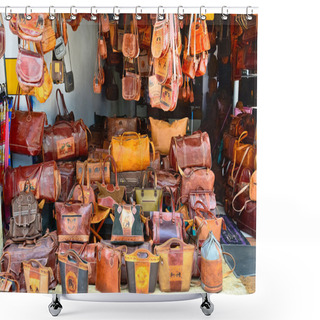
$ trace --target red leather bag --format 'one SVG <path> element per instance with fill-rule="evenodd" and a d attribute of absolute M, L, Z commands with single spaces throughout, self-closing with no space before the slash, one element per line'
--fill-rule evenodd
<path fill-rule="evenodd" d="M 62 121 L 74 121 L 74 115 L 73 111 L 69 112 L 68 111 L 64 98 L 64 96 L 61 92 L 60 89 L 57 89 L 56 92 L 56 102 L 58 110 L 58 114 L 56 117 L 55 122 Z M 59 102 L 59 95 L 62 104 L 63 114 L 61 112 Z"/>
<path fill-rule="evenodd" d="M 171 167 L 178 172 L 180 167 L 181 169 L 195 167 L 202 167 L 211 168 L 212 163 L 211 160 L 211 148 L 209 136 L 207 132 L 198 131 L 189 136 L 177 137 L 172 137 L 171 142 L 169 154 L 170 164 Z"/>
<path fill-rule="evenodd" d="M 47 118 L 45 112 L 33 112 L 31 107 L 30 98 L 26 95 L 26 99 L 28 111 L 23 111 L 19 110 L 20 98 L 20 94 L 18 94 L 15 99 L 14 106 L 13 106 L 11 123 L 10 136 L 10 146 L 11 152 L 16 153 L 35 156 L 40 154 L 41 152 L 42 145 L 44 133 L 44 126 L 47 122 Z"/>
<path fill-rule="evenodd" d="M 62 202 L 66 201 L 69 194 L 75 182 L 76 174 L 76 167 L 75 162 L 70 161 L 66 162 L 60 161 L 62 162 L 57 162 L 57 165 L 60 173 L 61 179 L 61 193 L 58 201 L 62 201 Z"/>
<path fill-rule="evenodd" d="M 43 161 L 56 160 L 68 160 L 70 159 L 88 155 L 88 141 L 87 132 L 88 128 L 84 123 L 82 119 L 81 119 L 74 122 L 60 121 L 52 126 L 47 127 L 44 129 L 43 146 Z"/>

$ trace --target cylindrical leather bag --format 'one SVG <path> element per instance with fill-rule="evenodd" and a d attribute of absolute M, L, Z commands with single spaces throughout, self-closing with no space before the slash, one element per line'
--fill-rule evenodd
<path fill-rule="evenodd" d="M 181 171 L 182 176 L 181 185 L 181 195 L 180 193 L 182 203 L 187 203 L 189 195 L 192 190 L 202 189 L 205 190 L 212 190 L 213 192 L 214 186 L 215 176 L 212 170 L 203 168 L 186 168 L 182 173 Z"/>
<path fill-rule="evenodd" d="M 172 238 L 167 241 L 163 244 L 155 247 L 155 254 L 159 255 L 161 262 L 159 266 L 159 280 L 160 290 L 163 292 L 182 292 L 189 291 L 191 282 L 192 272 L 193 257 L 195 248 L 194 245 L 186 244 L 180 239 Z"/>
<path fill-rule="evenodd" d="M 69 250 L 64 254 L 59 254 L 58 257 L 60 272 L 62 290 L 62 294 L 88 293 L 88 286 L 89 268 L 88 264 L 85 260 L 81 259 L 79 255 L 73 250 Z"/>
<path fill-rule="evenodd" d="M 43 266 L 51 268 L 53 272 L 54 278 L 50 281 L 49 285 L 49 289 L 53 289 L 57 286 L 56 269 L 56 252 L 58 248 L 58 244 L 57 235 L 56 231 L 50 233 L 48 232 L 42 237 L 38 239 L 35 243 L 29 244 L 21 244 L 15 243 L 10 240 L 7 241 L 3 249 L 3 252 L 9 252 L 11 257 L 10 272 L 19 283 L 21 292 L 26 292 L 26 286 L 25 279 L 22 268 L 22 262 L 27 261 L 31 259 L 35 259 L 39 261 Z M 8 265 L 8 261 L 6 257 L 4 257 L 4 262 L 1 266 L 1 271 L 7 270 Z"/>
<path fill-rule="evenodd" d="M 170 124 L 170 123 L 166 121 L 153 119 L 152 117 L 149 117 L 151 128 L 151 132 L 152 140 L 155 146 L 155 150 L 160 152 L 160 154 L 164 155 L 168 155 L 170 150 L 170 145 L 172 137 L 179 136 L 185 136 L 186 132 L 188 121 L 187 117 L 180 120 L 177 120 Z"/>
<path fill-rule="evenodd" d="M 106 117 L 107 127 L 107 140 L 111 142 L 113 136 L 117 136 L 122 135 L 125 131 L 132 132 L 138 132 L 138 119 L 137 117 L 131 118 L 124 118 L 108 117 L 107 119 Z"/>
<path fill-rule="evenodd" d="M 160 257 L 153 254 L 149 251 L 145 249 L 139 249 L 131 254 L 126 254 L 125 257 L 127 272 L 128 285 L 128 289 L 130 293 L 140 293 L 144 294 L 149 293 L 153 293 L 156 287 L 158 272 Z"/>
<path fill-rule="evenodd" d="M 111 153 L 117 165 L 117 172 L 130 171 L 138 171 L 145 170 L 150 164 L 150 143 L 153 150 L 153 157 L 154 155 L 154 148 L 153 144 L 149 139 L 147 135 L 141 135 L 134 132 L 124 132 L 121 136 L 117 137 L 113 137 L 111 141 Z"/>
<path fill-rule="evenodd" d="M 98 291 L 106 293 L 111 292 L 120 292 L 121 268 L 121 252 L 120 248 L 118 249 L 111 246 L 103 245 L 100 242 L 97 247 L 97 255 L 96 284 L 96 288 Z"/>
<path fill-rule="evenodd" d="M 70 159 L 88 155 L 88 143 L 87 132 L 88 128 L 84 123 L 82 119 L 81 119 L 74 122 L 60 121 L 55 124 L 55 125 L 44 128 L 43 147 L 43 161 L 56 160 L 68 160 Z"/>
<path fill-rule="evenodd" d="M 58 201 L 62 202 L 66 201 L 71 190 L 75 182 L 76 174 L 75 162 L 70 161 L 64 162 L 60 161 L 62 162 L 57 162 L 57 165 L 60 173 L 61 179 L 61 192 Z"/>
<path fill-rule="evenodd" d="M 211 148 L 209 136 L 207 132 L 201 132 L 199 131 L 194 133 L 190 136 L 177 137 L 173 137 L 171 140 L 170 150 L 169 154 L 170 164 L 171 167 L 178 172 L 179 168 L 183 169 L 189 167 L 205 167 L 210 169 L 212 165 L 211 158 Z"/>
<path fill-rule="evenodd" d="M 14 168 L 8 167 L 5 172 L 4 179 L 4 200 L 6 205 L 10 205 L 12 199 L 24 190 L 25 182 L 29 180 L 31 187 L 31 192 L 33 192 L 37 200 L 44 199 L 49 202 L 55 202 L 59 197 L 61 190 L 61 176 L 55 161 L 50 161 L 28 166 Z"/>

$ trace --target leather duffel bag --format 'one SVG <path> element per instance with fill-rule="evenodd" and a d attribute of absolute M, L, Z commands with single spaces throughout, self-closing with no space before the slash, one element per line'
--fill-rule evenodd
<path fill-rule="evenodd" d="M 64 162 L 60 161 L 62 162 L 57 162 L 57 165 L 60 172 L 61 180 L 61 192 L 58 200 L 63 202 L 66 201 L 69 194 L 75 182 L 76 174 L 76 166 L 75 162 L 71 161 Z"/>
<path fill-rule="evenodd" d="M 130 132 L 138 132 L 138 118 L 136 117 L 132 118 L 128 118 L 120 117 L 122 118 L 112 117 L 108 117 L 106 118 L 107 128 L 107 138 L 109 142 L 111 141 L 113 136 L 117 136 L 121 135 L 125 132 L 129 131 Z"/>
<path fill-rule="evenodd" d="M 23 190 L 27 179 L 29 182 L 31 191 L 35 196 L 37 200 L 44 199 L 49 202 L 54 202 L 58 200 L 61 190 L 61 176 L 55 161 L 50 161 L 28 166 L 14 168 L 8 167 L 5 172 L 4 179 L 4 185 L 6 186 L 4 189 L 4 200 L 6 205 L 10 205 L 11 200 Z"/>
<path fill-rule="evenodd" d="M 88 141 L 87 132 L 88 128 L 84 123 L 82 119 L 81 119 L 74 122 L 60 121 L 55 124 L 44 129 L 43 146 L 43 161 L 56 160 L 68 160 L 79 157 L 88 155 Z"/>

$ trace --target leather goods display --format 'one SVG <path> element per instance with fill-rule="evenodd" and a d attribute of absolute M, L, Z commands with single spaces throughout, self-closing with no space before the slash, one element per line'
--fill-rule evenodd
<path fill-rule="evenodd" d="M 188 205 L 189 203 L 189 213 L 190 219 L 193 219 L 196 215 L 196 209 L 200 207 L 201 208 L 206 208 L 211 212 L 215 214 L 216 212 L 216 198 L 214 193 L 213 190 L 205 190 L 200 189 L 196 190 L 192 190 L 189 194 Z"/>
<path fill-rule="evenodd" d="M 126 20 L 125 27 L 125 32 L 123 37 L 122 48 L 122 52 L 124 57 L 131 58 L 136 58 L 138 57 L 140 52 L 139 45 L 139 37 L 137 25 L 136 15 L 132 14 L 132 34 L 131 31 L 131 27 L 129 22 L 128 24 L 128 22 L 130 15 L 126 15 L 125 20 Z"/>
<path fill-rule="evenodd" d="M 38 207 L 38 203 L 34 195 L 30 190 L 30 186 L 29 182 L 27 180 L 24 190 L 29 190 L 28 192 L 23 191 L 18 194 L 12 201 L 12 217 L 10 218 L 10 222 L 9 233 L 8 238 L 15 242 L 21 242 L 38 238 L 42 236 L 42 218 L 39 212 Z"/>
<path fill-rule="evenodd" d="M 128 131 L 131 132 L 138 132 L 138 119 L 137 117 L 131 118 L 125 118 L 109 117 L 106 119 L 107 125 L 107 137 L 108 141 L 111 141 L 113 136 L 119 136 Z"/>
<path fill-rule="evenodd" d="M 96 281 L 96 289 L 101 292 L 120 292 L 121 270 L 121 248 L 115 248 L 112 246 L 108 246 L 104 244 L 99 243 L 97 247 L 97 258 Z"/>
<path fill-rule="evenodd" d="M 6 42 L 5 31 L 3 19 L 1 14 L 0 16 L 0 59 L 4 56 L 5 52 L 5 47 L 6 49 L 5 43 Z"/>
<path fill-rule="evenodd" d="M 56 92 L 56 102 L 58 110 L 58 113 L 56 117 L 55 122 L 62 121 L 74 121 L 74 115 L 73 111 L 69 112 L 66 106 L 65 100 L 64 99 L 64 95 L 62 94 L 60 89 L 57 89 Z M 62 112 L 64 113 L 61 113 L 59 102 L 59 96 L 62 104 Z"/>
<path fill-rule="evenodd" d="M 55 160 L 67 160 L 78 157 L 88 155 L 88 143 L 87 132 L 88 128 L 84 123 L 82 119 L 81 119 L 74 122 L 60 121 L 53 125 L 54 126 L 49 126 L 44 129 L 44 133 L 42 149 L 44 161 Z"/>
<path fill-rule="evenodd" d="M 6 187 L 4 190 L 4 198 L 5 204 L 9 205 L 12 199 L 24 190 L 25 184 L 28 179 L 31 191 L 35 196 L 37 200 L 44 199 L 49 202 L 55 202 L 59 197 L 61 190 L 61 177 L 57 165 L 55 161 L 50 161 L 28 166 L 13 168 L 9 167 L 6 169 L 4 179 Z"/>
<path fill-rule="evenodd" d="M 59 243 L 59 246 L 57 254 L 63 254 L 67 252 L 69 250 L 74 250 L 80 257 L 82 259 L 87 262 L 88 262 L 91 271 L 89 275 L 89 279 L 88 280 L 90 285 L 94 285 L 96 282 L 96 271 L 97 257 L 96 255 L 97 243 L 73 243 L 69 242 L 67 243 L 61 242 L 63 243 Z M 57 278 L 59 283 L 61 283 L 60 272 L 59 264 L 57 264 Z"/>
<path fill-rule="evenodd" d="M 50 267 L 46 267 L 42 265 L 39 261 L 34 259 L 30 259 L 29 261 L 22 261 L 23 267 L 23 271 L 25 279 L 27 292 L 30 293 L 48 293 L 49 289 L 49 285 L 54 279 L 53 271 Z"/>
<path fill-rule="evenodd" d="M 90 234 L 90 225 L 94 209 L 93 204 L 91 203 L 86 203 L 72 202 L 67 199 L 67 202 L 55 202 L 55 217 L 57 222 L 57 226 L 58 242 L 64 242 L 68 241 L 71 242 L 88 242 Z M 70 197 L 73 190 L 72 190 L 69 196 Z"/>
<path fill-rule="evenodd" d="M 125 257 L 127 273 L 128 283 L 128 289 L 130 293 L 138 293 L 142 294 L 153 293 L 156 287 L 158 272 L 160 257 L 153 254 L 149 251 L 145 249 L 139 249 L 134 252 L 130 254 L 126 254 Z"/>
<path fill-rule="evenodd" d="M 26 96 L 27 107 L 28 111 L 23 111 L 19 110 L 20 100 L 20 94 L 18 94 L 15 99 L 12 113 L 10 135 L 10 148 L 11 152 L 16 153 L 35 156 L 41 154 L 41 148 L 43 140 L 44 132 L 44 125 L 46 124 L 47 120 L 46 114 L 43 112 L 33 112 L 29 97 Z"/>
<path fill-rule="evenodd" d="M 170 145 L 172 137 L 178 136 L 182 136 L 186 135 L 186 131 L 188 122 L 188 117 L 178 120 L 177 120 L 170 124 L 168 122 L 161 120 L 157 120 L 151 117 L 149 117 L 151 128 L 151 132 L 152 140 L 155 146 L 155 150 L 160 152 L 163 155 L 168 155 L 170 150 Z"/>
<path fill-rule="evenodd" d="M 95 181 L 102 182 L 103 180 L 102 174 L 104 177 L 104 182 L 106 183 L 110 183 L 110 162 L 98 160 L 93 160 L 89 159 L 84 162 L 78 161 L 76 163 L 76 175 L 77 181 L 81 181 L 83 175 L 84 177 L 84 183 L 88 183 L 86 178 L 88 172 L 89 178 L 91 182 L 97 182 Z"/>
<path fill-rule="evenodd" d="M 152 167 L 148 167 L 144 173 L 142 183 L 142 187 L 136 188 L 135 187 L 135 191 L 136 203 L 142 206 L 143 213 L 145 216 L 147 212 L 154 211 L 158 211 L 160 205 L 162 208 L 162 189 L 157 186 L 157 176 L 156 172 Z M 153 187 L 151 188 L 146 188 L 146 183 L 148 182 L 148 178 L 147 177 L 149 172 L 152 172 L 154 176 L 154 180 Z"/>
<path fill-rule="evenodd" d="M 150 143 L 153 151 L 153 159 L 154 157 L 154 145 L 149 139 L 147 135 L 141 135 L 137 133 L 133 132 L 124 132 L 121 136 L 117 137 L 113 137 L 111 141 L 111 153 L 116 163 L 118 172 L 129 171 L 141 171 L 146 169 L 150 164 Z"/>
<path fill-rule="evenodd" d="M 174 238 L 167 240 L 164 244 L 155 247 L 155 254 L 159 255 L 161 262 L 159 266 L 159 280 L 160 290 L 163 292 L 182 292 L 189 291 L 191 282 L 192 272 L 193 257 L 195 248 L 194 245 L 184 243 L 182 240 Z"/>
<path fill-rule="evenodd" d="M 76 180 L 75 181 L 76 175 L 76 170 L 75 163 L 71 161 L 66 161 L 68 162 L 57 162 L 58 169 L 60 173 L 61 179 L 61 192 L 58 201 L 62 202 L 66 201 L 71 190 Z"/>
<path fill-rule="evenodd" d="M 69 250 L 63 254 L 59 254 L 58 257 L 60 272 L 62 290 L 62 294 L 88 293 L 88 288 L 89 266 L 85 260 L 81 259 L 79 255 L 73 250 Z"/>
<path fill-rule="evenodd" d="M 4 261 L 4 257 L 6 256 L 8 260 L 7 263 L 7 270 L 2 273 L 0 268 L 0 292 L 19 292 L 20 290 L 19 284 L 17 280 L 15 280 L 14 276 L 10 273 L 11 257 L 10 253 L 4 251 L 0 259 L 0 267 L 1 267 Z"/>
<path fill-rule="evenodd" d="M 143 244 L 144 238 L 143 227 L 140 216 L 142 209 L 140 205 L 124 205 L 114 204 L 113 208 L 114 218 L 112 229 L 111 240 L 111 244 L 122 244 L 131 246 Z"/>
<path fill-rule="evenodd" d="M 50 233 L 48 232 L 42 237 L 31 243 L 26 243 L 22 244 L 16 243 L 8 239 L 3 249 L 3 252 L 8 252 L 11 258 L 10 268 L 8 265 L 9 262 L 7 257 L 4 257 L 3 262 L 1 266 L 1 270 L 8 270 L 15 280 L 17 280 L 19 284 L 21 292 L 26 292 L 26 286 L 22 263 L 24 261 L 28 261 L 31 259 L 35 259 L 39 261 L 42 265 L 46 267 L 50 267 L 53 271 L 54 279 L 50 279 L 49 289 L 53 289 L 57 286 L 56 271 L 56 252 L 58 248 L 57 233 L 55 231 Z"/>
<path fill-rule="evenodd" d="M 200 189 L 207 190 L 212 190 L 213 192 L 214 186 L 215 176 L 212 170 L 205 168 L 200 168 L 197 167 L 193 168 L 187 168 L 182 172 L 181 189 L 180 195 L 182 199 L 181 200 L 182 203 L 187 203 L 189 195 L 191 191 Z"/>
<path fill-rule="evenodd" d="M 170 150 L 169 154 L 170 164 L 171 167 L 178 172 L 180 167 L 181 169 L 195 167 L 205 167 L 210 169 L 212 164 L 211 159 L 211 148 L 209 136 L 207 132 L 198 131 L 189 136 L 177 137 L 173 137 L 171 140 Z"/>
<path fill-rule="evenodd" d="M 245 144 L 241 142 L 247 137 L 247 131 L 244 131 L 236 141 L 234 145 L 234 157 L 233 155 L 234 166 L 237 164 L 249 168 L 253 170 L 254 169 L 255 157 L 256 152 L 254 146 L 250 144 Z"/>
<path fill-rule="evenodd" d="M 34 14 L 30 14 L 30 19 L 27 19 L 25 15 L 21 14 L 17 14 L 17 27 L 18 37 L 24 40 L 28 40 L 36 42 L 40 42 L 42 40 L 42 36 L 44 31 L 45 24 L 45 20 L 47 16 L 47 14 L 38 14 L 32 13 Z"/>
<path fill-rule="evenodd" d="M 210 232 L 201 249 L 201 264 L 200 268 L 201 272 L 201 286 L 206 292 L 215 293 L 222 291 L 223 283 L 223 279 L 232 273 L 235 268 L 235 261 L 233 257 L 228 253 L 222 252 L 221 245 L 212 232 Z M 223 274 L 222 267 L 222 257 L 223 253 L 229 255 L 232 259 L 234 263 L 233 269 Z"/>

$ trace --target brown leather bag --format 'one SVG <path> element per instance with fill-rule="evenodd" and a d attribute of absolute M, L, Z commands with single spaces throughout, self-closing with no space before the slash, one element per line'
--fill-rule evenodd
<path fill-rule="evenodd" d="M 125 68 L 124 67 L 124 72 L 122 80 L 122 96 L 124 100 L 129 100 L 129 101 L 133 100 L 138 101 L 140 100 L 141 86 L 141 79 L 139 73 L 134 73 L 126 71 L 125 72 Z"/>
<path fill-rule="evenodd" d="M 87 183 L 87 170 L 88 172 L 90 181 L 93 182 L 97 182 L 95 181 L 101 182 L 103 181 L 103 174 L 105 183 L 110 183 L 110 162 L 108 162 L 100 160 L 93 160 L 89 159 L 84 162 L 78 161 L 76 163 L 76 175 L 77 181 L 81 181 L 82 177 L 83 174 L 84 176 L 84 183 Z"/>
<path fill-rule="evenodd" d="M 84 123 L 82 119 L 81 119 L 74 122 L 60 121 L 52 126 L 49 126 L 44 129 L 43 146 L 42 150 L 43 154 L 43 161 L 56 160 L 67 160 L 79 157 L 88 155 L 88 141 L 87 132 L 88 128 Z"/>
<path fill-rule="evenodd" d="M 56 92 L 56 103 L 58 110 L 58 114 L 55 119 L 55 122 L 62 121 L 74 121 L 74 115 L 73 111 L 69 112 L 68 111 L 64 98 L 64 95 L 62 94 L 60 89 L 57 89 Z M 62 103 L 62 105 L 63 115 L 61 112 L 59 102 L 59 96 Z"/>
<path fill-rule="evenodd" d="M 51 94 L 53 86 L 53 81 L 51 76 L 49 72 L 45 61 L 44 64 L 44 79 L 43 83 L 41 87 L 34 87 L 30 94 L 30 95 L 33 94 L 40 103 L 45 103 Z"/>
<path fill-rule="evenodd" d="M 125 32 L 123 37 L 122 48 L 122 52 L 124 56 L 124 57 L 131 58 L 136 58 L 138 57 L 140 52 L 139 45 L 139 39 L 138 30 L 137 26 L 136 15 L 132 14 L 133 26 L 133 33 L 131 33 L 131 29 L 130 24 L 127 20 L 129 20 L 129 15 L 126 15 L 125 18 L 126 22 L 125 23 Z"/>
<path fill-rule="evenodd" d="M 57 165 L 55 161 L 50 161 L 28 166 L 14 168 L 8 167 L 5 172 L 4 179 L 5 188 L 4 189 L 4 200 L 6 205 L 10 205 L 12 199 L 24 190 L 26 181 L 28 180 L 30 184 L 30 189 L 34 194 L 37 200 L 44 199 L 49 202 L 55 202 L 59 197 L 61 190 L 61 177 Z"/>
<path fill-rule="evenodd" d="M 29 41 L 40 42 L 42 39 L 43 34 L 45 26 L 45 20 L 48 16 L 49 15 L 40 13 L 40 14 L 33 13 L 31 14 L 30 15 L 31 19 L 27 19 L 25 15 L 23 14 L 18 14 L 17 17 L 17 30 L 19 38 L 25 40 Z"/>
<path fill-rule="evenodd" d="M 107 134 L 107 140 L 111 142 L 113 136 L 117 136 L 121 135 L 125 132 L 127 131 L 134 132 L 138 132 L 138 122 L 139 122 L 137 117 L 131 118 L 127 118 L 108 117 L 106 118 Z"/>
<path fill-rule="evenodd" d="M 52 27 L 52 23 L 50 19 L 48 18 L 46 19 L 45 20 L 45 24 L 42 36 L 41 42 L 43 53 L 44 54 L 45 54 L 55 49 L 56 41 L 55 33 Z M 36 43 L 37 50 L 40 54 L 41 52 L 41 47 L 39 43 Z"/>
<path fill-rule="evenodd" d="M 243 144 L 242 142 L 247 136 L 248 132 L 244 131 L 236 141 L 233 148 L 234 153 L 233 158 L 234 166 L 237 164 L 247 168 L 249 168 L 253 170 L 255 166 L 255 159 L 256 151 L 254 146 L 250 144 Z"/>
<path fill-rule="evenodd" d="M 41 152 L 42 145 L 44 133 L 44 126 L 47 122 L 47 118 L 45 112 L 33 112 L 30 101 L 30 97 L 26 96 L 26 99 L 28 111 L 23 111 L 19 110 L 20 98 L 20 94 L 19 92 L 15 99 L 13 108 L 12 113 L 11 121 L 10 138 L 10 152 L 16 153 L 35 156 L 40 154 Z"/>
<path fill-rule="evenodd" d="M 166 19 L 161 21 L 157 19 L 157 20 L 154 25 L 151 46 L 151 51 L 154 58 L 159 58 L 165 55 L 167 52 L 169 48 L 169 27 L 168 22 Z"/>
<path fill-rule="evenodd" d="M 3 253 L 0 259 L 0 292 L 19 292 L 20 288 L 19 283 L 10 272 L 11 258 L 11 254 L 8 252 L 3 252 Z M 4 261 L 4 259 L 5 255 L 8 259 L 7 264 L 7 270 L 2 272 L 1 271 L 1 267 Z"/>
<path fill-rule="evenodd" d="M 71 161 L 65 162 L 60 161 L 62 162 L 57 162 L 58 169 L 60 173 L 61 179 L 61 192 L 58 201 L 63 202 L 65 202 L 76 180 L 75 181 L 76 175 L 76 168 L 75 163 Z"/>
<path fill-rule="evenodd" d="M 214 193 L 213 190 L 205 190 L 199 189 L 197 190 L 193 190 L 189 193 L 189 197 L 188 201 L 189 205 L 189 213 L 190 219 L 193 219 L 196 215 L 196 209 L 200 207 L 201 208 L 206 208 L 212 212 L 212 213 L 216 214 L 216 198 Z"/>
<path fill-rule="evenodd" d="M 117 248 L 103 244 L 99 243 L 97 247 L 97 258 L 96 281 L 96 289 L 101 292 L 120 292 L 121 270 L 121 247 Z"/>
<path fill-rule="evenodd" d="M 211 148 L 209 136 L 207 132 L 198 131 L 189 136 L 177 137 L 173 137 L 171 140 L 170 150 L 169 152 L 170 166 L 178 172 L 180 167 L 181 169 L 195 167 L 205 167 L 210 169 L 212 165 L 211 156 Z"/>

